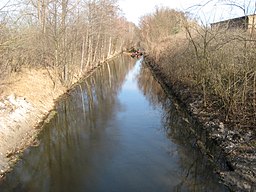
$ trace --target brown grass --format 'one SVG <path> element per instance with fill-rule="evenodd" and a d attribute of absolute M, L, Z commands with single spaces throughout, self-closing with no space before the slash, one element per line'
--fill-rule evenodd
<path fill-rule="evenodd" d="M 153 48 L 150 54 L 167 75 L 171 82 L 176 82 L 190 87 L 203 96 L 203 107 L 220 111 L 226 121 L 232 124 L 232 126 L 239 128 L 251 128 L 256 126 L 255 122 L 256 116 L 256 62 L 255 53 L 256 47 L 256 41 L 251 39 L 250 35 L 245 32 L 239 31 L 212 31 L 208 28 L 188 32 L 192 33 L 186 37 L 183 33 L 178 39 L 174 36 L 165 41 L 159 42 L 157 47 Z"/>
<path fill-rule="evenodd" d="M 23 97 L 36 107 L 43 107 L 48 108 L 50 104 L 51 106 L 54 99 L 55 99 L 66 91 L 66 89 L 55 77 L 54 82 L 53 82 L 48 73 L 47 70 L 43 69 L 23 69 L 22 71 L 17 73 L 13 73 L 10 77 L 5 80 L 6 84 L 2 88 L 3 95 L 7 96 L 13 94 L 17 95 L 15 96 Z M 48 101 L 51 100 L 51 102 Z"/>

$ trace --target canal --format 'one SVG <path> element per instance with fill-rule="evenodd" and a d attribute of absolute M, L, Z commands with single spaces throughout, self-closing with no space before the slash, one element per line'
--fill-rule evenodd
<path fill-rule="evenodd" d="M 99 68 L 93 74 L 71 90 L 68 95 L 60 100 L 56 107 L 56 115 L 46 124 L 38 137 L 39 145 L 26 149 L 21 159 L 14 168 L 12 172 L 7 175 L 6 179 L 0 186 L 0 191 L 55 192 L 149 192 L 192 191 L 196 192 L 215 191 L 228 191 L 224 186 L 220 184 L 211 164 L 197 149 L 193 135 L 188 131 L 190 126 L 193 126 L 186 115 L 172 99 L 167 97 L 148 69 L 142 63 L 142 59 L 136 61 L 126 56 L 121 56 Z"/>

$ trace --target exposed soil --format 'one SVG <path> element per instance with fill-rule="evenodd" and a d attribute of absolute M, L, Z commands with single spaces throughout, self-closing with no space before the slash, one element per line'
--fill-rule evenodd
<path fill-rule="evenodd" d="M 26 147 L 37 143 L 36 136 L 39 131 L 38 127 L 42 121 L 54 107 L 54 101 L 67 90 L 62 86 L 59 80 L 55 79 L 54 84 L 50 77 L 48 71 L 44 69 L 25 69 L 18 73 L 13 74 L 8 78 L 5 81 L 0 87 L 1 92 L 0 103 L 0 168 L 2 175 L 7 171 L 10 170 L 10 167 L 18 154 L 23 151 Z"/>
<path fill-rule="evenodd" d="M 191 116 L 193 120 L 200 127 L 193 131 L 198 140 L 197 144 L 202 153 L 206 154 L 209 158 L 216 166 L 216 170 L 224 184 L 228 186 L 233 191 L 256 191 L 256 132 L 255 127 L 244 129 L 236 129 L 233 124 L 226 122 L 221 111 L 213 106 L 210 106 L 206 108 L 203 105 L 202 95 L 194 89 L 179 82 L 171 82 L 165 73 L 165 71 L 151 59 L 149 57 L 145 57 L 145 62 L 152 72 L 155 77 L 162 86 L 166 93 L 176 97 L 178 101 L 187 111 Z"/>

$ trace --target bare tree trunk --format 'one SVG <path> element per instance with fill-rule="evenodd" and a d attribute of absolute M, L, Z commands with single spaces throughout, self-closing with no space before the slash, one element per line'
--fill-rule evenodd
<path fill-rule="evenodd" d="M 82 45 L 81 56 L 80 71 L 80 77 L 82 75 L 84 62 L 85 47 L 85 36 L 83 36 Z"/>
<path fill-rule="evenodd" d="M 41 10 L 42 5 L 40 4 L 42 4 L 41 0 L 37 0 L 37 15 L 39 22 L 40 27 L 42 23 Z"/>
<path fill-rule="evenodd" d="M 41 29 L 43 34 L 47 33 L 46 32 L 46 16 L 47 12 L 48 0 L 37 0 L 37 12 L 38 22 L 39 20 L 38 24 Z"/>
<path fill-rule="evenodd" d="M 96 46 L 95 47 L 93 60 L 91 61 L 96 62 L 98 52 L 99 48 L 100 36 L 101 36 L 100 32 L 98 32 Z"/>
<path fill-rule="evenodd" d="M 88 38 L 88 51 L 87 64 L 86 65 L 87 67 L 91 65 L 92 51 L 92 38 Z"/>
<path fill-rule="evenodd" d="M 108 58 L 111 54 L 112 44 L 112 37 L 110 35 L 109 44 L 107 56 Z"/>
<path fill-rule="evenodd" d="M 68 82 L 69 78 L 69 62 L 67 61 L 67 57 L 66 42 L 67 38 L 66 37 L 66 24 L 67 8 L 68 0 L 62 0 L 61 3 L 62 8 L 61 17 L 61 26 L 62 48 L 62 56 L 64 60 L 64 76 L 63 78 L 66 83 Z"/>

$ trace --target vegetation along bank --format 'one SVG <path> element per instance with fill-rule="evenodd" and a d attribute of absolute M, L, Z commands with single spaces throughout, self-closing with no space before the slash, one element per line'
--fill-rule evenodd
<path fill-rule="evenodd" d="M 54 101 L 68 90 L 76 82 L 109 58 L 133 46 L 143 48 L 147 53 L 145 60 L 167 92 L 171 91 L 194 118 L 201 128 L 194 131 L 198 138 L 197 145 L 220 167 L 216 170 L 222 178 L 223 182 L 235 191 L 254 191 L 256 187 L 256 98 L 256 41 L 254 31 L 237 28 L 211 28 L 207 26 L 200 25 L 185 13 L 167 8 L 156 8 L 155 12 L 142 17 L 138 27 L 127 21 L 121 16 L 116 2 L 111 0 L 89 1 L 72 1 L 64 0 L 40 1 L 21 1 L 13 5 L 16 9 L 10 9 L 11 5 L 0 8 L 0 56 L 0 138 L 0 168 L 2 175 L 9 169 L 18 154 L 31 144 L 37 145 L 36 136 L 39 131 L 36 127 L 48 116 L 50 110 L 54 108 Z M 210 148 L 209 142 L 219 147 L 221 152 L 217 153 Z"/>
<path fill-rule="evenodd" d="M 227 28 L 219 28 L 211 29 L 210 27 L 197 24 L 197 22 L 191 19 L 184 13 L 166 8 L 157 8 L 154 14 L 147 15 L 142 18 L 140 23 L 141 35 L 144 41 L 144 46 L 147 51 L 147 56 L 145 56 L 145 62 L 151 69 L 156 77 L 168 93 L 174 95 L 191 115 L 196 123 L 200 125 L 194 132 L 198 139 L 197 144 L 200 149 L 218 166 L 216 170 L 219 174 L 222 180 L 231 190 L 238 191 L 256 191 L 256 185 L 256 77 L 256 43 L 255 34 L 239 28 L 231 30 Z M 211 146 L 217 146 L 219 150 L 214 147 Z"/>

